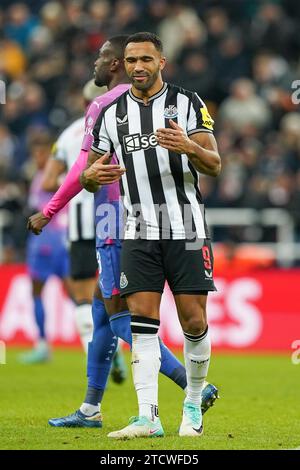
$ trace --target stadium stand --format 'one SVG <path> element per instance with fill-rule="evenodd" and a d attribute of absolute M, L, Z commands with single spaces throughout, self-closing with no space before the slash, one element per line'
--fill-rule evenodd
<path fill-rule="evenodd" d="M 2 263 L 23 261 L 26 234 L 24 228 L 28 214 L 26 204 L 29 183 L 34 171 L 29 151 L 30 141 L 41 132 L 49 133 L 54 138 L 72 121 L 83 114 L 81 95 L 83 85 L 91 78 L 89 72 L 95 59 L 99 44 L 112 35 L 148 30 L 158 33 L 162 37 L 169 62 L 164 76 L 167 80 L 197 92 L 207 103 L 216 123 L 216 135 L 223 164 L 222 173 L 218 179 L 202 178 L 202 191 L 208 210 L 212 207 L 213 233 L 215 242 L 243 242 L 249 245 L 264 243 L 264 250 L 271 250 L 279 265 L 299 264 L 300 222 L 299 212 L 300 194 L 300 116 L 297 90 L 300 65 L 300 37 L 298 33 L 300 24 L 300 4 L 295 0 L 274 1 L 248 0 L 204 1 L 152 0 L 94 0 L 36 1 L 18 2 L 2 0 L 0 10 L 0 77 L 6 103 L 0 105 L 0 254 Z M 278 219 L 267 224 L 261 212 L 267 209 L 276 209 L 283 226 L 278 240 Z M 239 215 L 241 210 L 251 209 L 255 222 L 238 225 Z M 223 226 L 221 211 L 215 212 L 219 208 L 231 208 L 232 225 Z M 286 243 L 283 253 L 277 243 Z M 254 245 L 254 254 L 263 252 Z"/>

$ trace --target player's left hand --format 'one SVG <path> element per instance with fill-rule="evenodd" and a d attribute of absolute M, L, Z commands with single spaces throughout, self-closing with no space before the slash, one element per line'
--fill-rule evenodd
<path fill-rule="evenodd" d="M 169 121 L 171 128 L 159 128 L 155 133 L 156 138 L 160 146 L 173 152 L 180 154 L 185 154 L 189 152 L 191 141 L 182 128 L 174 121 L 171 118 Z"/>
<path fill-rule="evenodd" d="M 42 232 L 42 228 L 47 225 L 50 221 L 52 219 L 45 217 L 45 215 L 41 212 L 39 212 L 29 217 L 27 224 L 27 230 L 31 231 L 33 234 L 38 235 Z"/>

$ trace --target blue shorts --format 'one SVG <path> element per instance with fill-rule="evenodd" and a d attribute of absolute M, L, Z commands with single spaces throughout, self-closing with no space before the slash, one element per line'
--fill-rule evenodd
<path fill-rule="evenodd" d="M 120 265 L 121 243 L 120 241 L 115 241 L 111 244 L 104 244 L 101 246 L 96 247 L 97 258 L 99 270 L 99 287 L 101 291 L 104 298 L 110 298 L 114 295 L 118 295 L 120 292 Z"/>
<path fill-rule="evenodd" d="M 49 235 L 46 237 L 31 235 L 29 237 L 27 247 L 27 264 L 29 273 L 32 279 L 44 282 L 52 275 L 55 275 L 63 279 L 69 276 L 69 256 L 67 248 L 61 236 Z"/>

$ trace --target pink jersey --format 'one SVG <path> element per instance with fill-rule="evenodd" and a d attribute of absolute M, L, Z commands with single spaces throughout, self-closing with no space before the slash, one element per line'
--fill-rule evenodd
<path fill-rule="evenodd" d="M 130 88 L 130 84 L 120 84 L 115 87 L 103 95 L 96 98 L 90 105 L 86 113 L 85 126 L 85 133 L 80 153 L 76 161 L 68 173 L 64 182 L 49 202 L 43 209 L 43 213 L 46 217 L 50 218 L 69 202 L 72 198 L 82 190 L 79 180 L 81 172 L 86 168 L 88 153 L 93 142 L 93 129 L 98 118 L 102 110 L 124 93 Z M 95 193 L 95 211 L 96 209 L 95 223 L 97 228 L 97 210 L 101 204 L 112 203 L 116 210 L 114 215 L 118 220 L 120 207 L 119 200 L 120 193 L 119 182 L 102 186 L 101 190 Z M 106 240 L 106 242 L 113 239 L 119 238 L 120 232 L 119 224 L 114 220 L 109 220 L 109 225 L 112 229 L 105 233 L 100 233 L 101 231 L 96 230 L 96 244 L 99 244 Z M 113 154 L 111 163 L 117 163 L 115 154 Z"/>
<path fill-rule="evenodd" d="M 85 133 L 82 145 L 82 150 L 89 151 L 93 142 L 93 129 L 98 117 L 103 109 L 110 104 L 116 99 L 130 88 L 130 84 L 120 84 L 115 87 L 103 95 L 96 98 L 90 105 L 86 113 L 85 128 Z M 119 186 L 119 182 L 116 182 L 107 186 L 106 202 L 110 202 L 119 200 L 120 192 Z M 98 201 L 97 192 L 95 195 L 95 204 L 103 203 L 104 195 L 102 191 L 101 200 Z M 114 153 L 111 160 L 111 164 L 118 164 L 115 154 Z"/>
<path fill-rule="evenodd" d="M 93 142 L 93 129 L 99 115 L 103 108 L 112 103 L 116 99 L 124 93 L 130 88 L 130 84 L 120 84 L 115 87 L 101 96 L 95 98 L 95 99 L 89 106 L 86 113 L 85 122 L 85 133 L 84 138 L 82 144 L 82 150 L 89 151 Z"/>

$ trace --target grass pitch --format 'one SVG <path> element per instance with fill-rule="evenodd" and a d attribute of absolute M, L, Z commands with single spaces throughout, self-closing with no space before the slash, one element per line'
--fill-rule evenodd
<path fill-rule="evenodd" d="M 204 416 L 204 435 L 200 438 L 178 438 L 177 431 L 180 423 L 183 394 L 168 378 L 160 377 L 160 415 L 167 436 L 162 439 L 137 439 L 133 441 L 116 441 L 106 438 L 107 433 L 125 426 L 129 417 L 137 413 L 136 398 L 130 375 L 126 383 L 119 386 L 110 382 L 102 406 L 104 425 L 102 429 L 72 429 L 52 428 L 47 424 L 48 418 L 63 416 L 76 410 L 83 400 L 86 383 L 85 374 L 85 357 L 81 351 L 69 350 L 55 350 L 52 362 L 45 365 L 25 366 L 17 363 L 16 357 L 19 350 L 9 349 L 7 355 L 7 364 L 0 367 L 0 449 L 93 449 L 97 450 L 126 449 L 160 450 L 173 449 L 179 450 L 194 449 L 292 449 L 300 446 L 299 366 L 292 364 L 289 356 L 245 356 L 213 355 L 208 379 L 219 387 L 221 398 L 213 408 Z M 126 354 L 129 364 L 129 353 Z"/>

